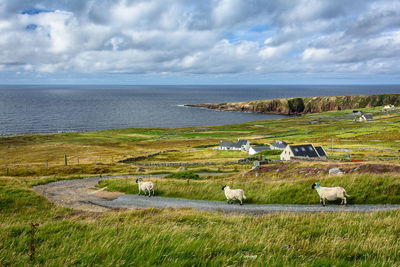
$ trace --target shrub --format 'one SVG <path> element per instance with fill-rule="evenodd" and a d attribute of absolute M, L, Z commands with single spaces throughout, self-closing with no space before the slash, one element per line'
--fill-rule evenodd
<path fill-rule="evenodd" d="M 200 179 L 200 177 L 199 175 L 194 173 L 190 171 L 184 171 L 182 172 L 178 172 L 172 173 L 166 176 L 166 178 L 181 179 L 191 179 L 196 180 Z"/>

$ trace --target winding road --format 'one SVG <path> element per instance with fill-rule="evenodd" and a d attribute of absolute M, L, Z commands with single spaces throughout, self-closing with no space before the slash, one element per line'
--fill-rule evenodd
<path fill-rule="evenodd" d="M 136 177 L 151 178 L 162 178 L 166 175 L 134 175 L 127 175 L 125 176 L 116 176 L 94 177 L 70 180 L 64 180 L 33 187 L 34 191 L 42 195 L 56 205 L 80 210 L 93 211 L 105 211 L 114 208 L 125 208 L 129 209 L 146 208 L 154 207 L 159 208 L 182 208 L 189 207 L 197 210 L 216 211 L 226 213 L 234 213 L 256 215 L 281 212 L 367 212 L 393 210 L 400 209 L 400 205 L 351 205 L 347 206 L 333 205 L 329 205 L 325 207 L 318 205 L 269 204 L 263 204 L 259 205 L 251 204 L 241 206 L 237 204 L 228 204 L 224 201 L 216 201 L 194 200 L 174 198 L 157 197 L 150 197 L 124 194 L 115 192 L 99 191 L 94 188 L 101 179 L 126 178 Z M 222 193 L 221 198 L 224 198 Z"/>

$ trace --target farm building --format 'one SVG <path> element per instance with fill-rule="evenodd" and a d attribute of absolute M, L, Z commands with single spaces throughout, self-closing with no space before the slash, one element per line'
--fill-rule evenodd
<path fill-rule="evenodd" d="M 382 111 L 387 112 L 388 111 L 392 111 L 396 110 L 396 107 L 393 105 L 387 105 L 383 107 Z"/>
<path fill-rule="evenodd" d="M 353 110 L 353 115 L 356 116 L 362 116 L 364 114 L 363 111 L 357 110 Z"/>
<path fill-rule="evenodd" d="M 372 115 L 361 115 L 363 116 L 359 117 L 359 121 L 362 122 L 369 121 L 373 120 L 373 119 Z"/>
<path fill-rule="evenodd" d="M 231 150 L 244 151 L 248 151 L 250 147 L 250 144 L 248 140 L 241 140 L 239 138 L 237 142 L 228 142 L 220 141 L 220 143 L 218 149 L 219 150 Z"/>
<path fill-rule="evenodd" d="M 255 147 L 250 147 L 249 152 L 250 155 L 254 155 L 255 154 L 263 151 L 270 150 L 270 147 L 268 146 L 253 146 Z"/>
<path fill-rule="evenodd" d="M 307 144 L 303 145 L 288 145 L 281 154 L 280 157 L 281 160 L 302 159 L 308 159 L 325 160 L 327 157 L 326 153 L 322 146 L 317 146 L 315 147 L 311 144 Z"/>
<path fill-rule="evenodd" d="M 288 144 L 286 142 L 277 140 L 278 141 L 276 141 L 270 145 L 271 150 L 284 150 Z"/>

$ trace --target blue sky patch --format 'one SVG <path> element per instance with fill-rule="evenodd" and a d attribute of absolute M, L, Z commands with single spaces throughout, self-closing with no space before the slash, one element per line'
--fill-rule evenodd
<path fill-rule="evenodd" d="M 22 11 L 21 14 L 35 15 L 40 13 L 47 12 L 53 12 L 50 10 L 42 9 L 34 8 L 30 8 L 32 9 L 27 9 Z"/>
<path fill-rule="evenodd" d="M 37 27 L 39 27 L 35 24 L 28 24 L 25 28 L 26 30 L 31 31 L 36 30 Z"/>

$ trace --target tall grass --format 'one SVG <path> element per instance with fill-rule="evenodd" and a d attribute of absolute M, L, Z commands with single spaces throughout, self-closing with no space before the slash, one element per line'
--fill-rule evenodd
<path fill-rule="evenodd" d="M 175 179 L 153 179 L 156 191 L 156 195 L 160 196 L 208 200 L 224 200 L 224 195 L 221 186 L 226 184 L 234 188 L 241 188 L 245 190 L 247 199 L 245 203 L 266 204 L 319 204 L 319 198 L 317 192 L 311 189 L 311 185 L 315 182 L 320 182 L 322 186 L 341 186 L 345 188 L 347 192 L 351 197 L 348 202 L 351 204 L 400 204 L 400 174 L 352 174 L 348 175 L 334 177 L 324 176 L 281 179 L 269 179 L 265 177 L 238 178 L 234 176 L 215 177 L 203 180 L 196 180 L 190 181 Z M 133 179 L 115 179 L 111 180 L 103 180 L 99 183 L 101 188 L 107 186 L 109 191 L 118 191 L 130 194 L 136 194 L 138 191 L 137 186 Z"/>
<path fill-rule="evenodd" d="M 0 186 L 0 266 L 68 266 L 72 265 L 87 266 L 239 266 L 246 265 L 255 266 L 397 266 L 400 261 L 400 223 L 400 211 L 370 213 L 300 214 L 276 214 L 259 217 L 241 216 L 202 212 L 189 209 L 150 209 L 101 213 L 87 212 L 74 212 L 67 209 L 55 207 L 30 189 L 27 184 L 17 179 L 1 178 Z M 40 223 L 35 236 L 36 255 L 33 263 L 29 261 L 30 222 Z"/>

